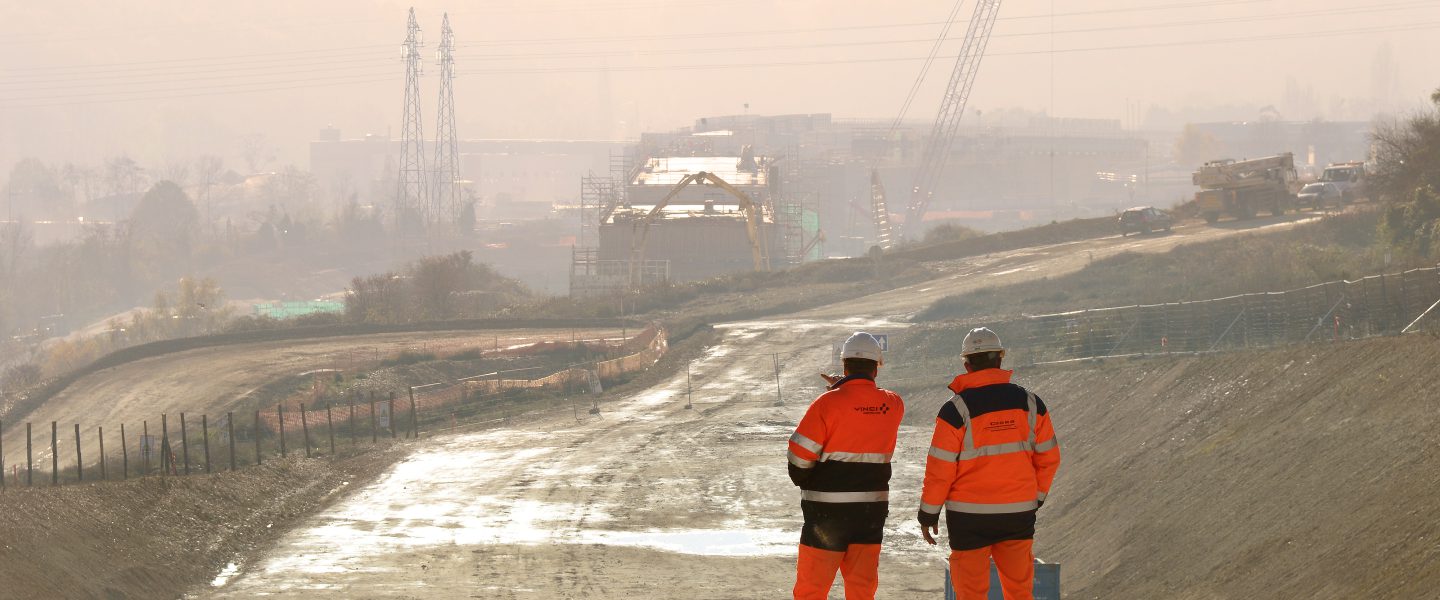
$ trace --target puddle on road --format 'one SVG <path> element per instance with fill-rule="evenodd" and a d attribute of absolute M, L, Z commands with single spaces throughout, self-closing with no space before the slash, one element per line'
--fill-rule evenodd
<path fill-rule="evenodd" d="M 777 530 L 657 530 L 642 532 L 598 531 L 585 531 L 577 541 L 584 543 L 647 548 L 676 553 L 711 556 L 771 556 L 793 553 L 798 539 L 798 533 Z"/>

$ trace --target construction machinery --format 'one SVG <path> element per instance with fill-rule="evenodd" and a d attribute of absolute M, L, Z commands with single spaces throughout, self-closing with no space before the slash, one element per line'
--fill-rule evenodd
<path fill-rule="evenodd" d="M 957 134 L 959 125 L 997 16 L 1001 0 L 976 0 L 976 4 L 968 25 L 962 48 L 950 77 L 935 120 L 923 151 L 915 178 L 902 230 L 906 238 L 918 237 L 923 234 L 922 220 L 927 211 L 936 186 L 950 156 Z"/>
<path fill-rule="evenodd" d="M 871 186 L 871 215 L 874 223 L 876 245 L 883 250 L 887 250 L 894 246 L 893 230 L 890 222 L 885 190 L 877 170 L 872 169 Z"/>
<path fill-rule="evenodd" d="M 1254 218 L 1259 210 L 1266 210 L 1272 215 L 1281 215 L 1295 206 L 1298 187 L 1298 178 L 1292 153 L 1285 153 L 1263 158 L 1238 161 L 1226 159 L 1207 162 L 1192 175 L 1192 182 L 1202 189 L 1195 197 L 1196 210 L 1212 225 L 1224 214 L 1242 220 Z"/>
<path fill-rule="evenodd" d="M 679 180 L 663 198 L 641 217 L 632 222 L 631 251 L 629 263 L 630 267 L 632 284 L 636 283 L 637 266 L 641 264 L 644 259 L 646 241 L 651 224 L 660 216 L 665 208 L 690 184 L 710 184 L 733 196 L 744 215 L 746 230 L 751 247 L 754 271 L 770 271 L 770 262 L 766 245 L 760 231 L 763 215 L 762 208 L 746 194 L 712 173 L 703 171 L 693 173 L 687 174 Z"/>

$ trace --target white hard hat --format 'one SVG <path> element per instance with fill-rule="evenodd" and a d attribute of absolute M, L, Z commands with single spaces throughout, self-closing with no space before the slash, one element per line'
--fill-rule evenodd
<path fill-rule="evenodd" d="M 961 356 L 967 356 L 973 354 L 989 352 L 1003 352 L 1004 348 L 997 334 L 988 328 L 980 327 L 971 330 L 965 337 L 962 343 Z"/>
<path fill-rule="evenodd" d="M 854 358 L 869 359 L 879 363 L 883 362 L 881 345 L 875 337 L 865 332 L 855 332 L 845 342 L 842 349 L 841 359 Z"/>

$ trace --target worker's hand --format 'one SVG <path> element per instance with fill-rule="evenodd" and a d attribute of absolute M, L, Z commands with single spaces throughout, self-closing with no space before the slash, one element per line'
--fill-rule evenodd
<path fill-rule="evenodd" d="M 824 373 L 818 374 L 825 380 L 828 386 L 832 386 L 843 377 L 835 375 Z"/>
<path fill-rule="evenodd" d="M 928 525 L 924 523 L 920 523 L 920 528 L 925 541 L 932 546 L 938 544 L 934 536 L 938 534 L 938 523 Z"/>

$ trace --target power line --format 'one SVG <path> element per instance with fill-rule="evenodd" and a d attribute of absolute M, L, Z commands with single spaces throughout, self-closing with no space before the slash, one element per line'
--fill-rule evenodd
<path fill-rule="evenodd" d="M 898 129 L 923 84 L 926 77 L 935 59 L 948 36 L 953 24 L 960 13 L 964 0 L 956 0 L 954 5 L 940 33 L 935 39 L 933 44 L 902 104 L 901 108 L 889 129 L 892 134 Z"/>
<path fill-rule="evenodd" d="M 553 38 L 503 39 L 486 42 L 474 42 L 463 45 L 468 47 L 505 46 L 521 44 L 587 43 L 625 41 L 640 41 L 674 39 L 691 39 L 775 35 L 901 28 L 943 26 L 947 21 L 928 21 L 896 24 L 869 24 L 823 27 L 717 32 L 706 31 L 670 34 L 655 34 L 621 37 L 607 36 Z M 1219 6 L 1263 4 L 1274 0 L 1208 0 L 1149 6 L 1059 13 L 1055 15 L 1069 17 L 1131 12 L 1148 12 L 1197 8 L 1211 8 Z M 1049 18 L 1049 14 L 1039 15 L 1023 15 L 1000 17 L 996 21 L 1013 21 Z"/>
<path fill-rule="evenodd" d="M 916 43 L 934 43 L 938 38 L 909 38 L 896 40 L 878 40 L 770 45 L 648 50 L 581 51 L 550 53 L 521 53 L 482 55 L 475 55 L 470 58 L 485 60 L 503 60 L 525 58 L 573 58 L 578 57 L 648 55 L 699 54 L 757 51 L 769 52 L 778 50 L 909 44 Z M 1402 2 L 1391 5 L 1372 6 L 1246 17 L 1230 17 L 1202 20 L 1193 20 L 1137 25 L 1096 27 L 1053 31 L 997 33 L 992 37 L 1023 37 L 1046 36 L 1054 34 L 1069 34 L 1184 27 L 1213 24 L 1228 24 L 1277 20 L 1292 20 L 1296 18 L 1358 14 L 1372 14 L 1378 12 L 1409 9 L 1419 6 L 1435 6 L 1428 0 L 1421 2 Z M 947 29 L 942 31 L 942 40 Z"/>
<path fill-rule="evenodd" d="M 347 85 L 393 81 L 393 77 L 366 77 L 363 73 L 351 76 L 310 78 L 213 85 L 198 90 L 194 87 L 135 90 L 138 96 L 114 98 L 106 101 L 121 102 L 182 98 L 235 93 L 250 93 Z M 1061 54 L 1264 41 L 1317 38 L 1376 33 L 1428 30 L 1440 27 L 1440 20 L 1404 24 L 1305 32 L 1290 34 L 1265 35 L 1149 43 L 1056 49 L 1054 53 Z M 687 65 L 639 65 L 628 67 L 608 67 L 612 71 L 637 71 L 703 70 L 746 68 L 766 68 L 924 61 L 925 57 L 879 57 L 873 58 Z M 15 109 L 92 104 L 101 101 L 59 102 L 54 101 L 128 94 L 128 90 L 56 96 L 11 98 L 0 100 L 5 108 Z M 470 75 L 579 73 L 598 72 L 601 67 L 549 67 L 545 68 L 485 69 L 462 72 Z M 1027 50 L 1029 51 L 989 52 L 988 56 L 1019 56 L 1049 54 L 1050 50 Z M 7 104 L 17 102 L 36 102 L 29 104 Z"/>
<path fill-rule="evenodd" d="M 1440 25 L 1440 21 L 1384 26 L 1288 34 L 1209 39 L 1060 49 L 1053 51 L 1059 54 L 1180 46 L 1203 45 L 1225 43 L 1330 37 L 1343 35 L 1421 30 L 1432 29 Z M 664 65 L 621 67 L 608 67 L 612 71 L 701 70 L 712 69 L 804 66 L 922 61 L 925 56 L 871 58 L 745 63 L 724 63 L 693 65 Z M 540 68 L 529 67 L 509 69 L 490 69 L 467 71 L 463 74 L 527 74 L 595 72 L 601 69 L 594 67 L 556 67 Z M 1048 54 L 1050 50 L 991 52 L 987 56 L 1016 56 Z"/>
<path fill-rule="evenodd" d="M 232 95 L 319 88 L 338 87 L 361 84 L 394 83 L 395 75 L 390 76 L 351 79 L 333 78 L 337 80 L 321 84 L 316 82 L 317 78 L 308 78 L 294 81 L 299 83 L 266 87 L 233 89 L 214 91 L 199 91 L 191 93 L 149 95 L 103 100 L 85 100 L 66 102 L 56 102 L 50 101 L 28 104 L 0 104 L 4 109 L 22 109 L 45 108 L 90 105 L 102 103 L 122 103 L 155 100 L 168 100 L 223 95 Z M 258 82 L 250 85 L 275 84 L 282 82 Z"/>
<path fill-rule="evenodd" d="M 195 86 L 176 87 L 155 89 L 110 91 L 52 96 L 43 96 L 0 98 L 0 103 L 46 100 L 64 100 L 112 95 L 136 94 L 171 93 L 184 93 L 196 90 Z M 243 91 L 247 86 L 300 84 L 307 82 L 345 81 L 360 77 L 375 77 L 369 73 L 327 77 L 307 77 L 268 81 L 234 83 L 230 84 L 218 84 L 207 86 L 201 89 L 211 90 L 215 93 L 226 93 L 237 90 Z M 148 96 L 148 98 L 165 98 L 170 96 L 162 95 L 160 96 Z M 394 79 L 393 75 L 380 80 Z"/>
<path fill-rule="evenodd" d="M 127 75 L 113 72 L 77 77 L 51 77 L 43 79 L 27 79 L 25 75 L 0 83 L 0 88 L 25 86 L 25 90 L 73 88 L 82 86 L 28 86 L 34 83 L 41 83 L 107 80 L 120 80 L 100 85 L 130 85 L 138 79 L 155 79 L 178 75 L 204 74 L 187 80 L 210 80 L 226 78 L 220 73 L 235 73 L 247 71 L 276 72 L 267 63 L 282 62 L 289 66 L 325 66 L 355 64 L 379 64 L 382 55 L 372 54 L 363 58 L 319 58 L 315 60 L 275 59 L 251 62 L 217 63 L 213 66 L 154 67 L 132 70 L 156 72 L 140 74 L 126 80 Z M 477 60 L 510 60 L 524 58 L 540 59 L 613 55 L 668 55 L 746 52 L 908 44 L 926 42 L 938 45 L 946 39 L 949 29 L 945 28 L 938 38 L 799 44 L 635 51 L 619 50 L 606 53 L 580 52 L 480 55 L 470 57 Z M 1117 26 L 1062 30 L 1053 33 L 1065 34 L 1179 27 L 1212 24 L 1227 24 L 1361 13 L 1368 14 L 1432 5 L 1431 3 L 1410 1 L 1374 6 L 1309 11 L 1280 15 L 1266 15 L 1251 17 L 1232 17 L 1130 26 Z M 993 37 L 1025 37 L 1051 34 L 1047 32 L 1020 32 L 1016 33 L 996 33 Z M 937 49 L 933 48 L 915 83 L 920 84 Z M 330 70 L 304 71 L 291 69 L 281 73 L 321 72 Z M 917 86 L 913 86 L 904 106 L 908 106 Z M 218 68 L 226 64 L 238 65 L 226 68 Z M 165 71 L 172 68 L 182 68 L 186 70 Z M 907 110 L 902 107 L 901 117 Z M 955 23 L 953 19 L 944 23 Z M 356 67 L 337 67 L 343 69 Z"/>
<path fill-rule="evenodd" d="M 370 45 L 290 51 L 253 53 L 204 57 L 104 63 L 91 63 L 79 65 L 68 65 L 10 68 L 0 69 L 0 72 L 12 72 L 101 69 L 112 73 L 116 67 L 197 62 L 262 57 L 290 57 L 300 54 L 325 54 L 382 48 L 391 49 L 394 45 L 386 44 L 384 45 Z M 278 58 L 271 61 L 246 61 L 249 62 L 286 62 L 294 59 L 288 58 Z M 232 62 L 211 62 L 205 64 L 214 65 L 237 64 Z"/>
<path fill-rule="evenodd" d="M 70 79 L 55 79 L 40 81 L 20 81 L 0 82 L 0 92 L 26 92 L 31 91 L 122 86 L 127 87 L 169 84 L 213 80 L 224 80 L 312 73 L 332 73 L 340 71 L 367 70 L 373 74 L 384 72 L 376 69 L 384 64 L 374 59 L 363 59 L 328 63 L 295 64 L 301 69 L 278 69 L 271 67 L 260 67 L 246 71 L 264 70 L 258 73 L 214 72 L 210 70 L 161 75 L 148 75 L 141 79 L 130 79 L 111 81 L 90 81 L 86 78 Z"/>
<path fill-rule="evenodd" d="M 344 59 L 344 55 L 355 56 L 354 50 L 365 50 L 380 56 L 378 49 L 391 49 L 390 45 L 357 46 L 174 59 L 0 69 L 5 73 L 44 72 L 37 76 L 13 75 L 9 78 L 50 77 L 29 82 L 61 81 L 51 76 L 55 71 L 80 71 L 61 75 L 83 75 L 83 71 L 102 70 L 101 74 L 88 77 L 108 79 L 121 77 L 120 73 L 165 73 L 169 69 L 189 69 L 175 73 L 192 73 L 226 66 L 236 70 L 258 70 L 268 63 L 295 64 L 295 55 L 314 55 L 312 60 L 302 64 L 328 64 L 354 62 L 364 59 Z M 1411 2 L 1251 17 L 1237 17 L 1131 26 L 1101 27 L 1055 31 L 1062 34 L 1274 20 L 1297 17 L 1378 12 L 1432 5 L 1429 1 Z M 707 32 L 626 38 L 554 38 L 536 41 L 585 43 L 606 41 L 613 42 L 646 39 L 691 39 L 699 37 L 723 37 L 912 27 L 953 24 L 953 20 L 946 21 L 739 32 Z M 613 50 L 612 55 L 652 55 L 759 51 L 933 42 L 934 38 L 917 39 L 660 50 Z M 1126 11 L 1151 11 L 1266 2 L 1271 0 L 1225 0 L 1217 2 L 1195 2 L 1134 8 L 1057 13 L 1074 16 Z M 559 53 L 520 53 L 473 56 L 482 60 L 500 60 L 516 58 L 553 58 L 598 55 L 594 50 Z M 1051 32 L 1021 32 L 1017 33 L 997 33 L 994 37 L 1019 37 L 1051 34 Z M 485 46 L 525 44 L 525 39 L 467 45 L 477 47 Z M 996 20 L 1041 18 L 1046 15 L 1002 17 Z M 234 60 L 274 57 L 258 60 Z M 338 53 L 342 56 L 321 57 Z"/>

